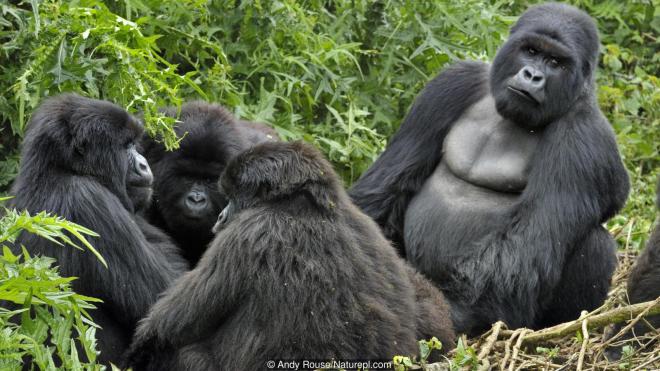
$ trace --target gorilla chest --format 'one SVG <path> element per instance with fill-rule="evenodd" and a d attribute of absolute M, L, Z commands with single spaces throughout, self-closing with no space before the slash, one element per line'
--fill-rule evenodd
<path fill-rule="evenodd" d="M 530 165 L 539 140 L 539 134 L 516 125 L 500 116 L 496 111 L 494 102 L 491 96 L 487 96 L 469 109 L 455 122 L 442 144 L 443 148 L 443 159 L 408 206 L 405 219 L 405 231 L 406 239 L 416 240 L 424 236 L 423 240 L 448 242 L 448 236 L 438 235 L 446 233 L 460 239 L 474 237 L 481 232 L 486 233 L 500 223 L 516 201 L 527 184 Z M 429 235 L 436 235 L 434 239 L 429 239 Z M 462 227 L 470 231 L 461 232 Z"/>
<path fill-rule="evenodd" d="M 526 186 L 532 157 L 536 148 L 539 138 L 537 133 L 523 128 L 501 117 L 496 111 L 494 102 L 491 96 L 487 96 L 468 110 L 454 125 L 446 137 L 443 146 L 443 159 L 446 169 L 439 166 L 435 173 L 442 173 L 446 170 L 452 172 L 445 176 L 453 176 L 474 186 L 501 193 L 520 193 Z"/>

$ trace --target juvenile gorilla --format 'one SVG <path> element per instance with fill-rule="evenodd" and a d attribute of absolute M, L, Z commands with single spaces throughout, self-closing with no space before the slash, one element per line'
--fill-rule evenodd
<path fill-rule="evenodd" d="M 447 69 L 429 83 L 417 98 L 400 129 L 393 137 L 385 151 L 349 192 L 356 204 L 378 223 L 412 264 L 442 288 L 449 300 L 457 331 L 475 335 L 497 320 L 504 320 L 509 327 L 541 327 L 578 317 L 581 310 L 595 309 L 604 300 L 616 262 L 614 241 L 602 225 L 624 205 L 629 189 L 628 175 L 623 166 L 610 125 L 599 109 L 594 92 L 594 73 L 597 66 L 599 42 L 596 26 L 588 15 L 569 5 L 551 3 L 529 8 L 511 29 L 510 37 L 498 52 L 492 65 L 476 62 L 461 62 Z"/>
<path fill-rule="evenodd" d="M 122 109 L 108 102 L 89 99 L 74 95 L 63 95 L 45 101 L 32 116 L 22 148 L 20 171 L 11 190 L 15 197 L 10 202 L 11 207 L 26 210 L 33 214 L 42 211 L 53 213 L 91 229 L 99 234 L 99 238 L 89 238 L 91 243 L 107 261 L 108 268 L 104 267 L 93 254 L 59 246 L 32 234 L 22 234 L 16 242 L 16 246 L 24 245 L 32 253 L 56 258 L 62 275 L 79 277 L 72 284 L 75 292 L 103 299 L 97 310 L 91 312 L 94 320 L 103 327 L 97 332 L 101 362 L 118 361 L 129 344 L 137 321 L 145 315 L 158 296 L 185 268 L 183 261 L 162 246 L 150 244 L 133 217 L 133 203 L 126 189 L 144 190 L 153 180 L 147 161 L 136 151 L 134 143 L 143 132 L 140 123 Z"/>
<path fill-rule="evenodd" d="M 200 102 L 190 102 L 182 106 L 178 123 L 175 128 L 177 135 L 183 137 L 178 150 L 168 151 L 154 139 L 145 136 L 142 142 L 146 156 L 154 172 L 153 200 L 145 215 L 150 222 L 166 231 L 178 244 L 185 258 L 194 266 L 202 255 L 213 236 L 211 230 L 220 212 L 226 205 L 226 199 L 217 191 L 217 182 L 223 170 L 231 158 L 248 147 L 249 143 L 240 130 L 234 117 L 221 106 Z M 163 112 L 172 117 L 177 117 L 177 109 L 169 108 Z"/>
<path fill-rule="evenodd" d="M 177 281 L 154 306 L 137 330 L 128 360 L 135 370 L 219 370 L 264 370 L 267 360 L 284 359 L 391 359 L 394 354 L 416 354 L 416 337 L 435 335 L 442 341 L 445 349 L 452 349 L 454 339 L 447 307 L 440 292 L 405 263 L 383 237 L 376 225 L 350 202 L 331 166 L 317 150 L 300 142 L 286 143 L 271 142 L 259 145 L 237 156 L 228 166 L 221 179 L 221 187 L 230 201 L 218 219 L 218 233 L 196 268 Z"/>

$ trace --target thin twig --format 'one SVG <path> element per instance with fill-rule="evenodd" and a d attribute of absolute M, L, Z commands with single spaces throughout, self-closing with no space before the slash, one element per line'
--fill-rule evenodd
<path fill-rule="evenodd" d="M 587 315 L 589 319 L 588 326 L 589 329 L 601 328 L 607 325 L 623 322 L 645 311 L 647 316 L 660 314 L 660 298 L 653 301 L 630 305 L 613 309 L 596 315 L 592 312 Z M 536 343 L 565 336 L 573 333 L 581 328 L 582 323 L 582 319 L 577 320 L 561 324 L 541 330 L 529 333 L 525 338 L 524 343 Z M 506 338 L 514 333 L 509 330 L 502 330 L 500 333 L 500 338 Z"/>
<path fill-rule="evenodd" d="M 625 334 L 631 329 L 643 318 L 647 315 L 647 314 L 655 305 L 660 303 L 660 296 L 653 301 L 653 305 L 649 306 L 635 317 L 629 324 L 624 327 L 616 334 L 598 346 L 600 348 L 604 348 L 610 345 L 614 341 Z"/>
<path fill-rule="evenodd" d="M 506 367 L 506 365 L 510 356 L 511 351 L 511 347 L 514 339 L 518 336 L 521 330 L 522 329 L 518 329 L 513 331 L 509 338 L 505 343 L 505 354 L 500 364 L 500 370 L 503 371 Z"/>
<path fill-rule="evenodd" d="M 494 324 L 492 328 L 491 333 L 486 340 L 485 344 L 482 348 L 478 356 L 478 360 L 480 361 L 487 357 L 491 350 L 499 335 L 501 329 L 504 324 L 502 321 L 499 321 Z"/>
<path fill-rule="evenodd" d="M 644 367 L 657 361 L 660 361 L 660 355 L 658 355 L 641 364 L 635 368 L 630 371 L 635 371 L 640 370 Z"/>
<path fill-rule="evenodd" d="M 582 311 L 581 318 L 584 318 L 582 321 L 582 333 L 583 339 L 578 359 L 577 371 L 582 371 L 584 359 L 585 354 L 587 345 L 589 340 L 589 335 L 587 326 L 588 322 L 588 318 L 585 318 L 589 313 L 586 311 Z"/>
<path fill-rule="evenodd" d="M 513 349 L 513 354 L 511 358 L 511 362 L 509 366 L 509 371 L 514 371 L 515 360 L 516 361 L 517 360 L 519 351 L 523 341 L 526 333 L 531 332 L 531 330 L 527 329 L 521 329 L 516 343 Z"/>

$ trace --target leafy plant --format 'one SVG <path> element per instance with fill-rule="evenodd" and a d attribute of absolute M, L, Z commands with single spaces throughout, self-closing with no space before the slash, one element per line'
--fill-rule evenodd
<path fill-rule="evenodd" d="M 87 241 L 84 236 L 97 236 L 94 232 L 74 223 L 42 213 L 31 217 L 27 212 L 20 213 L 12 210 L 5 210 L 5 214 L 0 220 L 0 244 L 2 251 L 0 258 L 0 306 L 0 369 L 21 369 L 25 360 L 30 360 L 32 366 L 42 370 L 101 370 L 105 368 L 95 363 L 97 353 L 95 335 L 96 327 L 87 311 L 96 307 L 92 304 L 101 300 L 77 294 L 71 290 L 71 283 L 76 277 L 63 278 L 59 275 L 53 259 L 48 257 L 31 256 L 23 246 L 20 254 L 16 254 L 10 249 L 19 233 L 33 233 L 60 245 L 69 245 L 81 249 L 74 241 L 78 242 L 100 258 L 100 263 L 105 263 L 98 253 Z"/>
<path fill-rule="evenodd" d="M 404 371 L 409 369 L 415 366 L 419 366 L 423 368 L 427 363 L 429 357 L 434 350 L 438 351 L 442 349 L 442 343 L 435 337 L 433 337 L 429 340 L 422 340 L 424 339 L 418 341 L 419 353 L 419 359 L 412 359 L 406 356 L 395 356 L 393 359 L 393 364 L 396 371 Z"/>

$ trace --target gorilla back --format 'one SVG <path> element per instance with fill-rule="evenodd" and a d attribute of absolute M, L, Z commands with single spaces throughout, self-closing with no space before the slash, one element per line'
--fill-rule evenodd
<path fill-rule="evenodd" d="M 578 317 L 581 310 L 595 308 L 604 300 L 616 262 L 614 241 L 601 225 L 622 207 L 629 189 L 628 177 L 622 163 L 611 127 L 598 108 L 594 92 L 594 70 L 597 66 L 599 42 L 596 27 L 588 15 L 571 6 L 553 3 L 533 7 L 523 14 L 511 30 L 510 39 L 500 48 L 492 65 L 474 62 L 462 62 L 445 70 L 428 84 L 416 100 L 404 122 L 385 151 L 349 192 L 357 205 L 376 220 L 412 263 L 441 287 L 452 304 L 453 316 L 458 331 L 476 334 L 500 318 L 511 327 L 539 327 Z"/>
<path fill-rule="evenodd" d="M 344 360 L 391 359 L 394 354 L 415 354 L 417 336 L 438 336 L 447 350 L 453 347 L 453 335 L 446 305 L 440 293 L 406 265 L 384 238 L 374 223 L 352 205 L 330 165 L 317 150 L 303 143 L 263 143 L 240 154 L 229 164 L 221 179 L 221 187 L 230 201 L 218 220 L 218 233 L 196 268 L 181 278 L 152 309 L 136 334 L 129 358 L 134 369 L 219 370 L 265 370 L 266 360 L 291 359 Z"/>
<path fill-rule="evenodd" d="M 108 262 L 108 268 L 103 267 L 93 254 L 59 246 L 35 235 L 22 234 L 16 242 L 16 246 L 25 245 L 30 253 L 56 258 L 62 275 L 79 277 L 72 284 L 76 292 L 102 299 L 99 309 L 89 312 L 102 328 L 97 332 L 101 354 L 98 360 L 118 362 L 128 345 L 137 321 L 144 316 L 155 299 L 185 267 L 180 260 L 172 261 L 158 248 L 150 245 L 133 218 L 133 202 L 127 192 L 127 187 L 136 190 L 150 187 L 152 176 L 148 164 L 136 150 L 134 143 L 142 133 L 141 124 L 121 108 L 108 102 L 89 99 L 74 95 L 62 95 L 45 101 L 33 115 L 29 123 L 22 149 L 20 171 L 11 191 L 16 197 L 9 202 L 11 207 L 35 213 L 47 211 L 82 225 L 98 233 L 101 237 L 88 239 Z"/>

